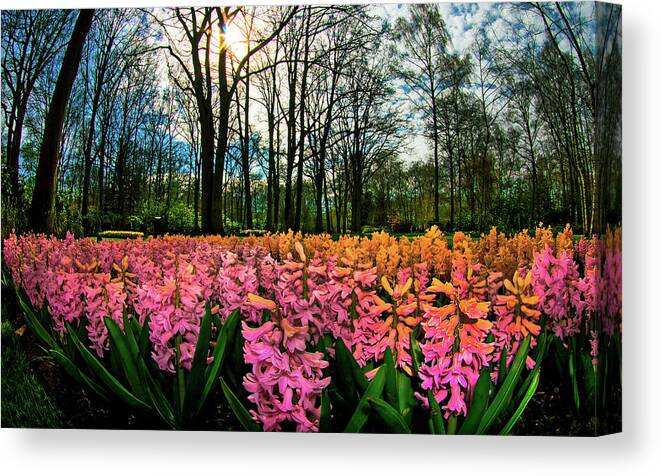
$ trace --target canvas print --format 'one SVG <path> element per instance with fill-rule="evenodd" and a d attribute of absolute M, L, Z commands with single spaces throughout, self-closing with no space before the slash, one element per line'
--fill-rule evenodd
<path fill-rule="evenodd" d="M 212 6 L 147 8 L 6 10 L 1 12 L 2 174 L 2 427 L 305 432 L 409 433 L 439 435 L 539 435 L 594 436 L 621 431 L 622 357 L 621 6 L 596 2 L 462 3 L 243 6 L 220 3 Z"/>

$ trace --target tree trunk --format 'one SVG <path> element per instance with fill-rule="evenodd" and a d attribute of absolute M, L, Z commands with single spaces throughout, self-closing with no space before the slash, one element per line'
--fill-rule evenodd
<path fill-rule="evenodd" d="M 440 219 L 439 206 L 439 159 L 438 148 L 439 141 L 438 132 L 437 111 L 437 107 L 434 94 L 432 97 L 432 119 L 433 123 L 432 125 L 433 129 L 434 165 L 434 222 L 438 223 Z M 451 222 L 453 222 L 453 204 L 451 198 Z M 450 178 L 451 184 L 451 195 L 452 193 L 452 174 Z"/>
<path fill-rule="evenodd" d="M 285 186 L 285 191 L 283 217 L 283 222 L 285 231 L 293 226 L 294 217 L 292 203 L 292 181 L 295 157 L 296 155 L 296 128 L 297 124 L 296 115 L 296 88 L 298 73 L 298 62 L 293 62 L 293 64 L 288 63 L 288 84 L 289 94 L 287 116 L 286 124 L 288 129 L 287 140 L 287 156 Z M 292 57 L 298 57 L 299 48 L 297 44 Z"/>
<path fill-rule="evenodd" d="M 89 221 L 88 214 L 90 189 L 91 171 L 93 162 L 92 157 L 92 147 L 94 140 L 96 118 L 101 94 L 101 90 L 102 80 L 98 82 L 94 92 L 89 130 L 84 153 L 84 175 L 83 186 L 82 211 L 83 223 L 86 234 L 89 234 Z"/>
<path fill-rule="evenodd" d="M 276 124 L 276 149 L 275 154 L 274 183 L 273 211 L 274 229 L 279 231 L 280 203 L 280 181 L 279 183 L 280 173 L 279 168 L 280 164 L 279 153 L 281 144 L 280 135 L 280 124 L 278 120 Z"/>
<path fill-rule="evenodd" d="M 325 175 L 325 173 L 323 177 L 324 197 L 326 217 L 326 233 L 332 233 L 331 218 L 328 196 L 327 180 Z"/>
<path fill-rule="evenodd" d="M 227 48 L 221 47 L 219 52 L 218 61 L 218 71 L 219 75 L 218 84 L 219 105 L 218 138 L 216 146 L 216 150 L 215 165 L 213 173 L 213 189 L 211 217 L 211 232 L 218 234 L 223 234 L 224 230 L 223 209 L 223 185 L 225 170 L 225 158 L 228 142 L 229 117 L 230 113 L 231 99 L 228 86 L 227 73 Z M 218 8 L 220 26 L 221 30 L 226 27 L 223 18 Z"/>
<path fill-rule="evenodd" d="M 268 113 L 268 140 L 269 144 L 268 155 L 267 191 L 267 198 L 266 224 L 265 228 L 269 231 L 273 231 L 273 196 L 274 192 L 275 162 L 274 137 L 274 118 L 273 103 L 271 103 L 271 108 Z M 275 220 L 277 222 L 277 216 Z"/>
<path fill-rule="evenodd" d="M 248 74 L 246 77 L 246 85 L 244 107 L 244 134 L 242 152 L 242 166 L 244 185 L 244 193 L 245 225 L 247 229 L 253 229 L 252 199 L 250 177 L 250 139 L 249 116 L 250 82 Z M 246 71 L 249 71 L 249 63 L 246 63 Z"/>
<path fill-rule="evenodd" d="M 12 133 L 8 135 L 7 154 L 7 166 L 9 177 L 10 193 L 16 200 L 16 206 L 21 206 L 20 199 L 19 165 L 20 149 L 22 137 L 22 130 L 27 108 L 27 101 L 19 105 L 13 125 L 14 129 Z"/>
<path fill-rule="evenodd" d="M 307 79 L 309 68 L 309 64 L 308 60 L 310 45 L 309 33 L 310 27 L 310 13 L 308 8 L 306 23 L 304 51 L 303 66 L 301 85 L 299 112 L 300 116 L 300 136 L 298 144 L 299 148 L 299 158 L 297 166 L 296 197 L 294 227 L 294 231 L 299 231 L 301 228 L 302 206 L 303 186 L 304 157 L 306 133 L 305 130 L 305 103 L 307 91 Z"/>
<path fill-rule="evenodd" d="M 36 232 L 52 232 L 52 217 L 55 194 L 57 168 L 59 160 L 61 139 L 66 110 L 73 85 L 81 61 L 84 43 L 91 27 L 95 11 L 90 9 L 80 11 L 66 50 L 46 117 L 44 131 L 35 181 L 35 185 L 29 215 L 29 227 Z"/>

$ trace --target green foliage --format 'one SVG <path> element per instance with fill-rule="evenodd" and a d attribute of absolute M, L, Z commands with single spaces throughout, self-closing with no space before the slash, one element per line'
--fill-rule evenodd
<path fill-rule="evenodd" d="M 198 343 L 189 375 L 179 371 L 175 378 L 167 379 L 154 364 L 148 351 L 148 318 L 141 327 L 134 317 L 124 313 L 122 327 L 109 318 L 105 319 L 110 339 L 110 366 L 107 359 L 101 359 L 88 350 L 85 333 L 66 324 L 66 332 L 62 337 L 43 323 L 41 313 L 34 312 L 20 291 L 13 287 L 28 326 L 36 335 L 49 354 L 70 376 L 105 400 L 113 398 L 139 413 L 151 416 L 158 416 L 169 427 L 175 429 L 192 427 L 199 417 L 219 380 L 225 358 L 236 334 L 239 321 L 238 310 L 232 313 L 222 326 L 217 322 L 213 333 L 211 310 L 207 304 L 201 326 Z M 213 364 L 207 365 L 208 350 L 212 347 Z M 11 279 L 3 268 L 3 280 L 11 284 Z"/>
<path fill-rule="evenodd" d="M 493 427 L 497 428 L 496 432 L 510 432 L 520 418 L 536 390 L 539 379 L 540 363 L 525 379 L 521 379 L 529 351 L 530 335 L 521 343 L 508 372 L 502 383 L 494 386 L 491 380 L 491 372 L 499 368 L 500 360 L 483 369 L 475 389 L 472 403 L 465 418 L 453 416 L 446 421 L 441 410 L 432 393 L 421 388 L 417 375 L 422 356 L 420 347 L 412 332 L 411 339 L 411 352 L 414 369 L 413 377 L 394 367 L 394 357 L 390 349 L 386 350 L 383 362 L 370 382 L 366 376 L 341 338 L 335 344 L 336 359 L 331 369 L 335 378 L 328 393 L 334 414 L 332 423 L 327 420 L 323 423 L 326 431 L 360 432 L 374 430 L 403 433 L 428 431 L 433 434 L 455 434 L 459 428 L 459 434 L 480 434 L 493 433 Z M 413 395 L 414 390 L 427 395 L 430 407 L 426 416 Z M 427 421 L 427 427 L 419 426 L 420 420 Z M 424 418 L 414 418 L 415 412 Z M 540 359 L 543 349 L 538 352 Z"/>
<path fill-rule="evenodd" d="M 384 227 L 372 226 L 363 226 L 361 230 L 361 234 L 368 235 L 373 233 L 378 232 L 384 231 Z"/>
<path fill-rule="evenodd" d="M 93 235 L 105 230 L 115 229 L 120 226 L 120 218 L 119 214 L 105 210 L 100 210 L 96 208 L 91 208 L 88 213 L 88 232 Z"/>
<path fill-rule="evenodd" d="M 9 322 L 3 320 L 2 324 L 1 389 L 2 396 L 1 403 L 1 423 L 4 428 L 62 428 L 67 426 L 64 415 L 47 394 L 43 387 L 31 371 L 28 359 L 21 347 L 18 338 Z"/>
<path fill-rule="evenodd" d="M 194 211 L 192 207 L 188 207 L 183 201 L 174 201 L 164 215 L 166 217 L 167 231 L 172 234 L 192 234 L 194 230 Z"/>
<path fill-rule="evenodd" d="M 240 222 L 230 219 L 226 219 L 225 223 L 224 224 L 224 229 L 225 233 L 230 234 L 240 234 L 242 229 L 242 225 Z"/>

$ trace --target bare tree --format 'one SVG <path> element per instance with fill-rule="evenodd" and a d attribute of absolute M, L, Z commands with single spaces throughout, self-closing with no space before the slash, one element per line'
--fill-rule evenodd
<path fill-rule="evenodd" d="M 5 148 L 9 191 L 9 196 L 16 202 L 14 206 L 18 209 L 22 207 L 20 194 L 19 171 L 19 160 L 24 123 L 30 99 L 36 83 L 45 70 L 66 44 L 66 34 L 71 26 L 70 11 L 62 10 L 4 10 L 2 14 L 2 107 L 4 115 L 4 124 L 7 129 Z"/>

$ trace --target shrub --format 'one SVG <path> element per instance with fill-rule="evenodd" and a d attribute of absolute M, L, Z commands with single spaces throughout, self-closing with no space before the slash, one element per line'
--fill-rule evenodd
<path fill-rule="evenodd" d="M 121 239 L 132 239 L 141 238 L 145 235 L 142 232 L 136 231 L 109 230 L 98 233 L 98 238 Z"/>

